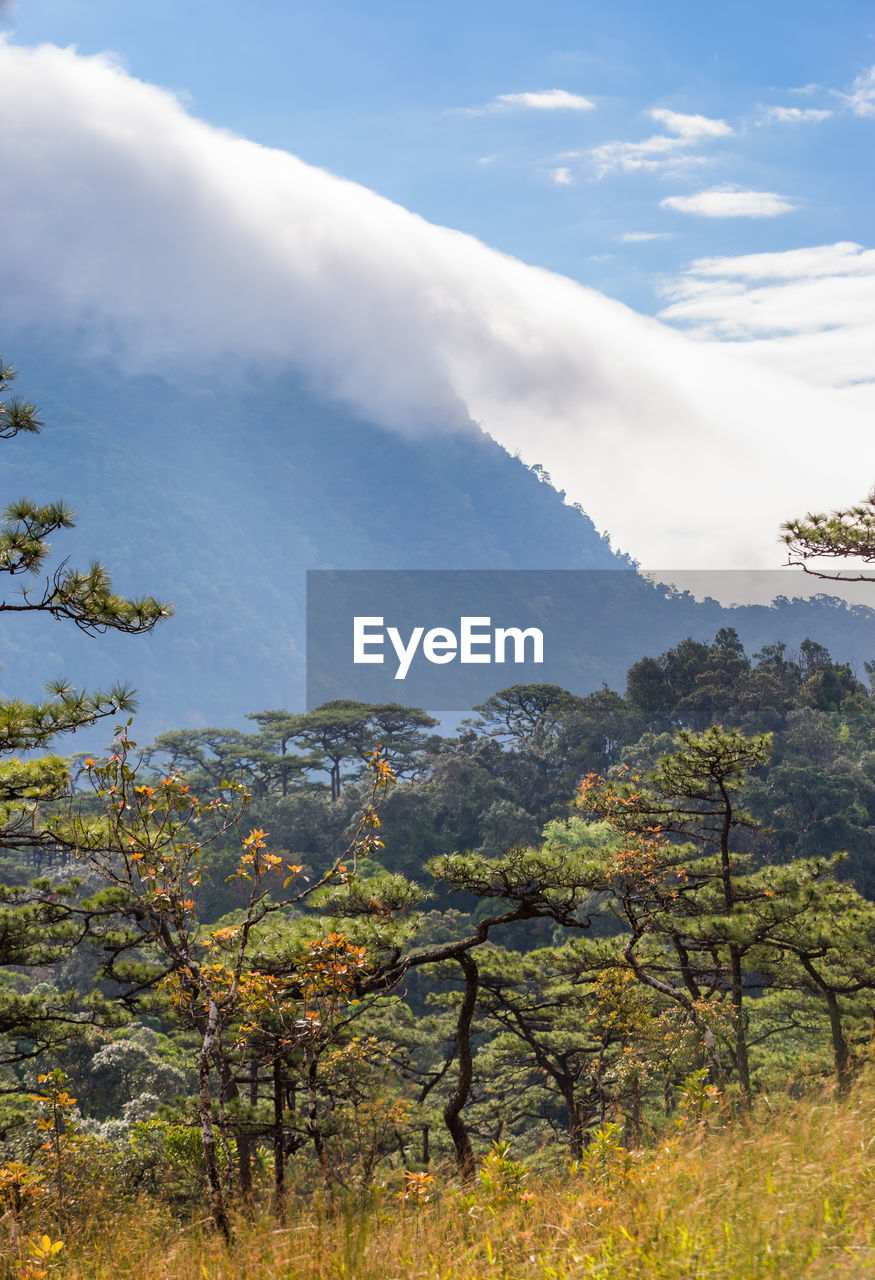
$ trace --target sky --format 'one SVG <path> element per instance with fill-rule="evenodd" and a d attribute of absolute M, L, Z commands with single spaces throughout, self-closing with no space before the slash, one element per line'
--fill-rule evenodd
<path fill-rule="evenodd" d="M 471 418 L 527 462 L 539 462 L 621 547 L 645 562 L 703 567 L 774 564 L 776 523 L 803 509 L 851 502 L 874 480 L 867 459 L 875 386 L 875 250 L 872 233 L 875 108 L 875 12 L 869 2 L 669 3 L 412 3 L 311 0 L 252 3 L 82 0 L 0 0 L 7 42 L 0 52 L 0 161 L 28 179 L 0 195 L 0 230 L 17 251 L 4 297 L 62 314 L 111 317 L 115 340 L 166 359 L 161 336 L 215 357 L 241 339 L 222 319 L 227 289 L 242 303 L 251 356 L 304 363 L 324 386 L 395 429 L 452 430 Z M 76 51 L 32 53 L 45 43 Z M 374 315 L 383 351 L 373 348 Z"/>
<path fill-rule="evenodd" d="M 5 10 L 16 43 L 75 44 L 83 54 L 114 50 L 133 76 L 182 93 L 195 115 L 360 183 L 437 223 L 468 231 L 501 250 L 571 276 L 648 311 L 659 309 L 658 277 L 704 255 L 768 251 L 849 240 L 864 243 L 870 229 L 875 173 L 870 157 L 875 85 L 875 12 L 868 0 L 732 1 L 719 5 L 688 3 L 485 0 L 431 4 L 369 0 L 258 0 L 246 6 L 224 0 L 153 0 L 119 4 L 115 0 L 23 0 Z M 719 191 L 728 186 L 757 198 Z"/>

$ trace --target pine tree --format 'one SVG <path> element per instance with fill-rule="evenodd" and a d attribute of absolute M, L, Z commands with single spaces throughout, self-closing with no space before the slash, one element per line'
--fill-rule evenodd
<path fill-rule="evenodd" d="M 729 998 L 734 1060 L 744 1103 L 750 1099 L 751 1085 L 744 1004 L 746 986 L 742 959 L 766 932 L 763 904 L 771 895 L 752 872 L 751 861 L 733 848 L 733 834 L 740 827 L 756 827 L 754 820 L 738 803 L 750 772 L 766 764 L 771 752 L 771 734 L 745 735 L 714 725 L 700 735 L 681 730 L 675 737 L 676 751 L 662 758 L 642 783 L 637 778 L 615 787 L 594 776 L 584 779 L 579 792 L 582 805 L 600 819 L 606 818 L 633 840 L 632 868 L 653 862 L 659 870 L 631 876 L 629 890 L 621 895 L 622 909 L 633 934 L 624 954 L 641 980 L 682 1003 L 698 1023 L 704 1002 Z M 644 961 L 637 950 L 640 941 L 658 941 L 660 946 Z M 680 979 L 676 985 L 657 975 L 675 969 Z M 665 837 L 692 843 L 666 846 Z"/>
<path fill-rule="evenodd" d="M 124 686 L 88 693 L 59 680 L 49 684 L 47 700 L 34 704 L 16 698 L 0 699 L 0 849 L 19 851 L 55 848 L 63 826 L 62 816 L 52 814 L 52 804 L 69 792 L 70 778 L 66 762 L 58 755 L 38 755 L 56 735 L 96 723 L 100 719 L 134 708 L 131 690 Z M 90 635 L 111 630 L 134 634 L 148 631 L 172 610 L 152 597 L 129 600 L 114 594 L 107 571 L 96 561 L 84 572 L 75 571 L 64 560 L 48 575 L 40 591 L 24 589 L 0 601 L 0 613 L 41 612 L 72 623 Z M 28 888 L 0 884 L 0 968 L 54 964 L 70 953 L 82 937 L 83 925 L 68 908 L 67 890 L 43 880 Z M 75 1011 L 72 996 L 62 993 L 24 991 L 16 981 L 0 991 L 0 1063 L 31 1058 L 81 1031 L 82 1021 L 91 1015 L 81 1006 Z M 61 502 L 41 504 L 22 498 L 9 504 L 0 515 L 0 574 L 25 580 L 43 575 L 50 554 L 49 535 L 73 527 L 73 511 Z M 38 434 L 43 424 L 34 404 L 13 397 L 0 400 L 0 438 L 8 440 L 21 433 Z M 0 360 L 0 396 L 7 391 L 17 372 Z"/>
<path fill-rule="evenodd" d="M 38 814 L 42 804 L 63 794 L 69 782 L 66 766 L 58 756 L 29 757 L 29 753 L 42 750 L 56 735 L 86 726 L 134 707 L 131 688 L 119 684 L 106 691 L 85 692 L 60 679 L 47 684 L 48 699 L 35 704 L 17 699 L 0 699 L 0 848 L 28 848 L 51 841 L 51 833 L 40 829 Z M 129 600 L 114 593 L 108 571 L 96 560 L 84 571 L 75 570 L 63 559 L 46 577 L 39 591 L 27 587 L 0 601 L 0 613 L 42 613 L 70 622 L 91 636 L 110 630 L 133 634 L 151 631 L 157 622 L 171 614 L 172 608 L 150 596 Z M 51 551 L 49 535 L 74 526 L 74 511 L 60 501 L 39 504 L 23 497 L 7 505 L 0 516 L 0 573 L 25 580 L 43 576 Z M 10 439 L 21 433 L 38 434 L 43 424 L 35 405 L 17 398 L 0 399 L 0 438 Z M 0 396 L 7 391 L 17 372 L 0 360 Z"/>
<path fill-rule="evenodd" d="M 825 559 L 853 559 L 869 564 L 875 563 L 875 488 L 860 504 L 829 513 L 809 513 L 802 519 L 791 520 L 782 525 L 782 538 L 788 549 L 788 564 L 801 567 L 805 572 L 821 579 L 855 581 L 875 581 L 875 574 L 863 571 L 853 572 L 812 567 L 809 561 Z"/>

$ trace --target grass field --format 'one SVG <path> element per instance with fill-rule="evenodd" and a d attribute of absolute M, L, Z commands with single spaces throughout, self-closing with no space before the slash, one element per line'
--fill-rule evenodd
<path fill-rule="evenodd" d="M 33 1272 L 87 1280 L 280 1280 L 498 1280 L 564 1280 L 571 1277 L 757 1280 L 767 1277 L 875 1277 L 875 1143 L 872 1124 L 875 1087 L 870 1077 L 840 1103 L 831 1094 L 795 1102 L 760 1100 L 748 1122 L 713 1115 L 708 1121 L 677 1127 L 654 1146 L 627 1153 L 608 1133 L 576 1170 L 548 1180 L 525 1174 L 508 1156 L 484 1167 L 476 1182 L 464 1188 L 447 1169 L 407 1180 L 406 1200 L 396 1180 L 376 1189 L 365 1199 L 290 1205 L 282 1224 L 268 1211 L 236 1218 L 233 1244 L 227 1249 L 205 1220 L 181 1227 L 156 1200 L 140 1201 L 115 1215 L 108 1206 L 86 1226 L 65 1232 L 64 1246 L 47 1266 L 35 1260 Z"/>

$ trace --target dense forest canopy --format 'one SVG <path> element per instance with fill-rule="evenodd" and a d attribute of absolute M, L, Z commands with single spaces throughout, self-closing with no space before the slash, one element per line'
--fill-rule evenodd
<path fill-rule="evenodd" d="M 606 690 L 581 698 L 552 685 L 510 686 L 478 707 L 451 738 L 419 709 L 340 702 L 305 713 L 253 711 L 253 730 L 175 730 L 138 749 L 123 731 L 107 758 L 73 758 L 76 788 L 43 842 L 7 847 L 4 863 L 3 1124 L 10 1153 L 28 1141 L 37 1073 L 61 1069 L 83 1132 L 117 1150 L 150 1134 L 154 1159 L 209 1106 L 221 1223 L 229 1185 L 248 1193 L 268 1153 L 277 1196 L 290 1174 L 352 1185 L 383 1167 L 423 1165 L 447 1152 L 472 1176 L 477 1152 L 510 1137 L 520 1153 L 567 1147 L 578 1159 L 604 1124 L 618 1124 L 628 1140 L 664 1121 L 697 1071 L 740 1107 L 793 1072 L 814 1079 L 831 1072 L 845 1089 L 870 1035 L 875 881 L 871 854 L 875 812 L 874 702 L 868 685 L 814 642 L 748 655 L 730 630 L 708 643 L 690 640 L 632 665 L 624 695 Z"/>

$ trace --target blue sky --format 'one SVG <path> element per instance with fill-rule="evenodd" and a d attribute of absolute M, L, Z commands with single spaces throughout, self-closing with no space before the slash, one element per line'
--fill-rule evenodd
<path fill-rule="evenodd" d="M 90 0 L 21 0 L 5 7 L 6 23 L 15 44 L 74 44 L 85 54 L 114 49 L 131 75 L 185 94 L 192 114 L 362 183 L 435 222 L 461 229 L 528 262 L 550 267 L 651 313 L 663 305 L 659 281 L 700 256 L 776 251 L 841 241 L 870 242 L 873 190 L 872 137 L 875 127 L 863 78 L 875 62 L 875 10 L 868 0 L 731 0 L 723 4 L 625 0 L 609 5 L 568 0 L 413 3 L 409 0 L 258 0 L 246 7 L 223 0 Z M 685 198 L 728 187 L 781 198 L 746 207 L 784 210 L 765 216 L 706 216 L 683 208 Z M 665 122 L 698 115 L 726 126 L 685 140 Z M 552 107 L 504 98 L 553 90 L 593 103 Z M 654 151 L 635 152 L 632 143 L 667 137 Z"/>

